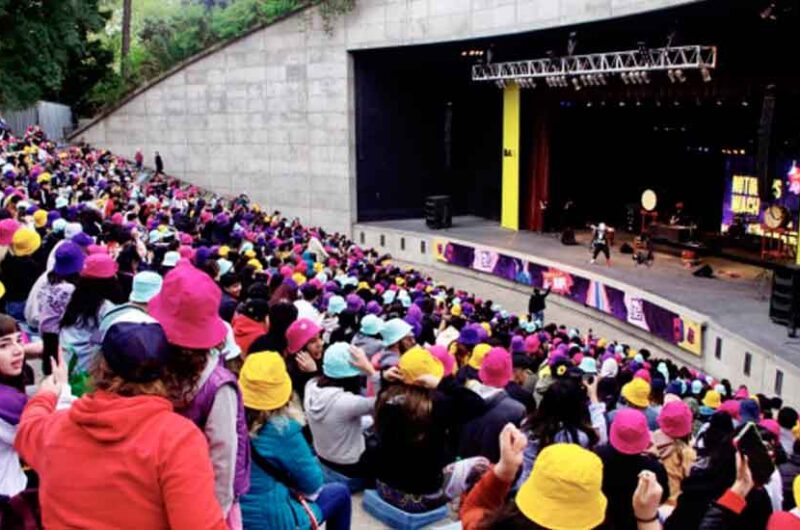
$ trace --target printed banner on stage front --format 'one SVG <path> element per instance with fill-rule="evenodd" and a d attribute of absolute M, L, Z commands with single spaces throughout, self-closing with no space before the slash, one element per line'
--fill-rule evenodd
<path fill-rule="evenodd" d="M 640 295 L 635 295 L 597 281 L 556 268 L 500 253 L 495 249 L 452 242 L 444 238 L 433 238 L 434 257 L 439 261 L 493 275 L 509 281 L 542 288 L 551 288 L 553 293 L 595 309 L 652 334 L 687 351 L 699 356 L 702 351 L 702 325 L 661 306 Z"/>

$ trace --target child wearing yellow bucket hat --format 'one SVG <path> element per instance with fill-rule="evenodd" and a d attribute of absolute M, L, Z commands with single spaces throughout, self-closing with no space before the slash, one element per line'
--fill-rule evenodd
<path fill-rule="evenodd" d="M 350 528 L 351 501 L 349 490 L 342 484 L 323 484 L 322 468 L 303 435 L 303 411 L 292 399 L 292 384 L 283 359 L 278 353 L 266 351 L 247 355 L 239 379 L 250 436 L 251 461 L 250 488 L 240 501 L 243 526 L 248 529 L 261 530 L 280 528 L 312 528 L 326 521 L 331 528 Z M 306 499 L 316 494 L 314 503 Z"/>

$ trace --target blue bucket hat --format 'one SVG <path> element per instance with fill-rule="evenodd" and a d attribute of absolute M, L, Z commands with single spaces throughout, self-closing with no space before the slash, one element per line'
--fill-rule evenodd
<path fill-rule="evenodd" d="M 589 374 L 596 375 L 598 371 L 597 368 L 597 362 L 595 358 L 591 357 L 584 357 L 581 361 L 578 367 L 584 374 Z"/>
<path fill-rule="evenodd" d="M 350 345 L 345 342 L 338 342 L 329 346 L 324 352 L 322 372 L 326 376 L 335 379 L 341 379 L 361 375 L 361 372 L 351 364 L 351 360 Z"/>
<path fill-rule="evenodd" d="M 392 304 L 394 302 L 396 295 L 396 291 L 392 290 L 385 290 L 382 296 L 383 304 L 386 305 Z"/>
<path fill-rule="evenodd" d="M 390 346 L 398 342 L 412 333 L 413 329 L 411 325 L 399 318 L 395 318 L 387 321 L 380 332 L 384 346 Z"/>
<path fill-rule="evenodd" d="M 132 290 L 129 299 L 131 302 L 142 303 L 147 303 L 160 292 L 163 282 L 163 278 L 157 273 L 150 271 L 143 271 L 138 273 L 133 277 Z"/>
<path fill-rule="evenodd" d="M 379 334 L 383 328 L 385 324 L 383 320 L 373 314 L 368 314 L 362 318 L 360 329 L 361 333 L 370 336 L 375 336 Z"/>
<path fill-rule="evenodd" d="M 344 298 L 338 295 L 335 295 L 330 298 L 328 302 L 327 309 L 328 313 L 335 315 L 339 314 L 347 308 L 347 304 Z"/>
<path fill-rule="evenodd" d="M 758 423 L 760 420 L 760 411 L 757 401 L 750 399 L 741 400 L 740 409 L 740 413 L 741 423 L 744 424 L 750 422 Z"/>

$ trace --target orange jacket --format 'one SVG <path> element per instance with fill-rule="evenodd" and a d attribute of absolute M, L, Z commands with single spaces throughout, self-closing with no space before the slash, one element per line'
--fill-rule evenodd
<path fill-rule="evenodd" d="M 463 530 L 475 530 L 479 525 L 488 512 L 495 510 L 504 505 L 512 484 L 504 481 L 497 477 L 493 469 L 488 470 L 463 500 L 459 514 Z"/>
<path fill-rule="evenodd" d="M 112 530 L 121 529 L 226 530 L 221 509 L 214 495 L 214 478 L 206 439 L 193 423 L 173 412 L 172 404 L 164 398 L 153 396 L 124 397 L 114 394 L 98 391 L 78 399 L 69 410 L 55 411 L 57 397 L 51 393 L 38 394 L 27 403 L 19 423 L 15 446 L 21 456 L 40 476 L 40 498 L 44 527 L 50 529 L 78 528 Z"/>

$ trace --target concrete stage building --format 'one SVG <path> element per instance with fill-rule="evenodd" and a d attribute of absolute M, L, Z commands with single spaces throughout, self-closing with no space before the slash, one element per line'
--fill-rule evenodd
<path fill-rule="evenodd" d="M 737 318 L 731 308 L 753 289 L 719 284 L 721 312 L 692 300 L 690 283 L 680 296 L 670 297 L 667 278 L 652 280 L 629 274 L 587 268 L 573 251 L 560 257 L 558 248 L 516 230 L 541 227 L 541 212 L 533 199 L 542 190 L 526 188 L 521 175 L 536 172 L 535 164 L 521 155 L 520 137 L 535 137 L 540 123 L 520 117 L 520 100 L 526 117 L 539 109 L 512 84 L 503 89 L 471 83 L 467 61 L 440 69 L 432 57 L 455 56 L 472 49 L 486 50 L 496 43 L 500 60 L 540 57 L 549 48 L 563 55 L 569 26 L 579 28 L 579 39 L 589 25 L 607 24 L 595 44 L 605 50 L 635 49 L 635 37 L 623 34 L 613 21 L 634 15 L 631 32 L 647 30 L 636 22 L 666 9 L 687 10 L 708 2 L 685 0 L 357 0 L 353 12 L 335 19 L 331 33 L 326 31 L 317 8 L 308 8 L 234 40 L 210 48 L 137 90 L 115 107 L 82 126 L 72 137 L 132 158 L 138 147 L 149 157 L 157 149 L 163 156 L 167 173 L 225 195 L 245 193 L 267 208 L 300 218 L 306 223 L 349 234 L 415 264 L 445 266 L 431 254 L 439 235 L 407 221 L 393 225 L 385 220 L 419 218 L 425 193 L 456 190 L 457 214 L 475 215 L 486 220 L 443 235 L 448 239 L 488 247 L 516 256 L 529 255 L 550 266 L 555 266 L 669 309 L 703 329 L 699 353 L 687 353 L 685 348 L 653 339 L 652 345 L 708 372 L 800 404 L 800 343 L 784 340 L 786 331 L 768 322 L 765 303 L 747 303 L 747 312 L 765 311 L 761 319 Z M 452 126 L 427 117 L 433 113 L 420 97 L 426 89 L 446 102 L 450 83 L 462 83 L 456 104 L 471 111 L 454 116 L 453 153 L 445 139 L 447 154 L 428 138 Z M 720 29 L 723 13 L 714 18 L 710 7 L 704 15 L 710 29 Z M 454 171 L 436 181 L 439 164 L 449 167 L 452 154 Z M 663 47 L 668 31 L 647 45 Z M 682 282 L 680 269 L 672 267 L 674 281 Z M 573 184 L 563 181 L 560 199 Z M 701 25 L 685 30 L 692 38 Z M 426 75 L 413 77 L 419 64 Z M 747 325 L 758 326 L 758 332 L 748 333 Z M 761 106 L 754 96 L 750 110 Z"/>

